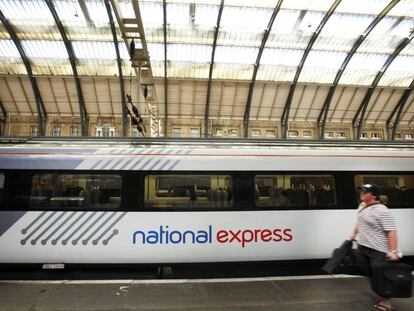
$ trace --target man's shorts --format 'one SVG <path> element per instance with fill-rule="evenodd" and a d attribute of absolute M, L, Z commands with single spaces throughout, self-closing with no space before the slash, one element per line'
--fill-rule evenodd
<path fill-rule="evenodd" d="M 372 249 L 362 245 L 358 245 L 358 247 L 355 253 L 356 264 L 358 268 L 362 275 L 370 277 L 372 269 L 372 265 L 381 263 L 385 261 L 386 259 L 386 254 L 382 252 Z"/>

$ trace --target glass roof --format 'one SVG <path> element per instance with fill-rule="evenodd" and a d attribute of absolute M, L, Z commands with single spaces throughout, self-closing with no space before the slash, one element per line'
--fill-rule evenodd
<path fill-rule="evenodd" d="M 221 0 L 167 0 L 167 69 L 169 78 L 208 79 L 214 38 Z M 255 64 L 265 31 L 278 1 L 274 0 L 225 0 L 222 13 L 215 52 L 212 77 L 217 80 L 251 80 Z M 292 82 L 300 61 L 313 34 L 335 0 L 285 0 L 277 14 L 263 51 L 257 74 L 257 81 Z M 342 0 L 323 28 L 308 55 L 299 78 L 299 82 L 331 84 L 340 67 L 355 43 L 380 12 L 389 4 L 390 0 Z M 112 35 L 104 2 L 99 0 L 61 0 L 53 2 L 75 52 L 79 74 L 87 76 L 112 76 L 118 74 Z M 30 61 L 35 75 L 71 75 L 72 71 L 61 35 L 44 0 L 0 0 L 1 10 L 13 26 Z M 414 28 L 414 0 L 403 0 L 393 7 L 364 40 L 347 66 L 339 82 L 344 85 L 370 85 L 380 69 L 398 45 Z M 140 0 L 139 4 L 154 77 L 164 77 L 164 57 L 163 0 Z M 397 57 L 379 82 L 380 86 L 408 87 L 414 76 L 414 44 L 410 43 Z M 19 54 L 4 27 L 0 24 L 0 74 L 26 74 Z M 131 72 L 128 52 L 117 25 L 117 34 L 125 76 Z M 133 17 L 132 0 L 118 0 L 124 18 Z"/>

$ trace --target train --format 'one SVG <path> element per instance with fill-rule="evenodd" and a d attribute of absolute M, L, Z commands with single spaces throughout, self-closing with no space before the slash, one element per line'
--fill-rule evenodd
<path fill-rule="evenodd" d="M 409 257 L 414 255 L 414 145 L 402 142 L 349 142 L 200 139 L 161 139 L 30 138 L 1 138 L 0 144 L 0 264 L 166 264 L 279 261 L 324 259 L 330 257 L 332 250 L 348 237 L 356 221 L 359 196 L 358 187 L 366 183 L 376 184 L 381 190 L 381 199 L 392 211 L 397 223 L 399 246 L 404 255 Z"/>

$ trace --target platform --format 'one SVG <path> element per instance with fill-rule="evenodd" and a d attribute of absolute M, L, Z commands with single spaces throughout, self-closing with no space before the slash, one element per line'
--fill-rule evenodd
<path fill-rule="evenodd" d="M 314 311 L 332 310 L 339 311 L 369 311 L 376 298 L 375 294 L 371 291 L 367 280 L 363 278 L 339 276 L 332 277 L 322 276 L 309 276 L 305 277 L 284 277 L 237 279 L 177 280 L 164 280 L 74 281 L 0 281 L 0 302 L 1 310 L 28 310 L 32 311 L 41 310 L 69 310 L 73 311 L 84 310 L 185 310 L 243 311 L 241 310 Z M 409 299 L 394 299 L 394 304 L 399 311 L 407 311 L 414 310 L 414 298 Z"/>

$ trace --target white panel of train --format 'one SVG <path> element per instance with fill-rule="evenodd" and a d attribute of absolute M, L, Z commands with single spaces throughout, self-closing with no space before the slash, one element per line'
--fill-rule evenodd
<path fill-rule="evenodd" d="M 356 220 L 358 203 L 358 187 L 365 183 L 375 183 L 381 190 L 380 200 L 391 208 L 399 230 L 399 245 L 405 255 L 414 256 L 414 225 L 414 148 L 393 145 L 371 148 L 340 145 L 336 147 L 258 146 L 188 146 L 178 145 L 97 147 L 72 144 L 58 147 L 45 144 L 35 146 L 24 144 L 0 146 L 0 263 L 178 263 L 287 260 L 328 258 L 331 253 L 349 234 Z"/>

